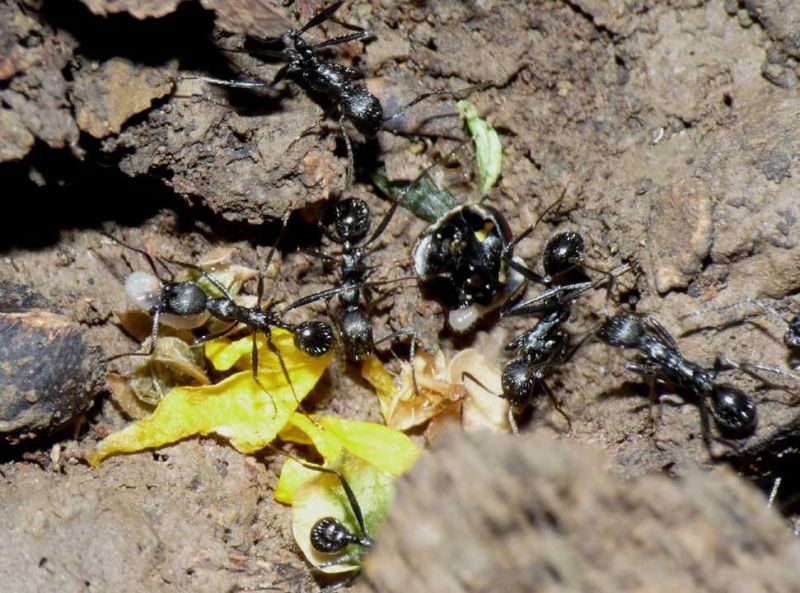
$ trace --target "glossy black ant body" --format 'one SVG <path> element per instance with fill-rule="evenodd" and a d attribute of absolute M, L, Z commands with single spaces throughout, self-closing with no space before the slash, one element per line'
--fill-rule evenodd
<path fill-rule="evenodd" d="M 333 104 L 339 113 L 339 123 L 347 151 L 348 161 L 345 190 L 352 184 L 354 162 L 351 142 L 345 126 L 345 121 L 350 121 L 358 131 L 368 137 L 374 137 L 386 123 L 397 118 L 422 100 L 436 95 L 453 94 L 449 91 L 439 91 L 423 93 L 386 118 L 380 100 L 360 81 L 364 76 L 358 70 L 335 62 L 321 55 L 320 51 L 333 46 L 363 39 L 372 35 L 369 31 L 356 26 L 336 21 L 343 26 L 355 32 L 338 36 L 313 45 L 302 36 L 309 30 L 333 19 L 335 14 L 343 4 L 345 0 L 337 0 L 323 9 L 299 29 L 290 28 L 281 36 L 272 38 L 250 39 L 257 47 L 249 51 L 252 55 L 276 58 L 287 62 L 277 73 L 271 83 L 255 80 L 226 80 L 201 76 L 196 78 L 213 84 L 235 88 L 268 90 L 286 77 L 290 77 L 310 93 L 323 96 Z M 282 43 L 283 49 L 277 51 L 268 49 Z"/>
<path fill-rule="evenodd" d="M 651 397 L 655 397 L 652 387 L 657 380 L 672 384 L 693 396 L 700 413 L 704 441 L 709 447 L 711 438 L 710 415 L 713 419 L 723 435 L 738 439 L 745 438 L 755 431 L 757 424 L 756 406 L 751 396 L 732 386 L 718 382 L 717 378 L 719 371 L 734 368 L 750 372 L 741 364 L 717 358 L 713 369 L 707 369 L 683 357 L 675 340 L 663 326 L 652 318 L 628 314 L 610 317 L 597 333 L 603 341 L 617 348 L 638 350 L 636 362 L 625 365 L 628 369 L 648 379 L 651 383 Z"/>
<path fill-rule="evenodd" d="M 341 246 L 340 253 L 333 255 L 317 252 L 310 253 L 327 261 L 338 263 L 339 276 L 334 287 L 301 298 L 285 308 L 283 312 L 321 300 L 326 300 L 338 295 L 339 307 L 330 313 L 339 339 L 347 358 L 359 362 L 374 353 L 375 347 L 379 343 L 405 336 L 410 337 L 410 355 L 413 360 L 417 339 L 414 329 L 409 325 L 375 341 L 368 308 L 371 304 L 370 287 L 406 280 L 402 278 L 379 282 L 367 282 L 373 269 L 366 264 L 367 248 L 380 237 L 390 222 L 398 206 L 396 200 L 390 207 L 374 231 L 370 236 L 371 216 L 367 203 L 358 198 L 349 198 L 340 201 L 334 206 L 332 231 L 321 225 L 320 229 L 329 240 Z"/>
<path fill-rule="evenodd" d="M 357 548 L 340 556 L 334 560 L 321 564 L 319 568 L 324 568 L 347 565 L 358 561 L 374 546 L 374 540 L 368 535 L 363 513 L 355 493 L 345 477 L 340 471 L 315 464 L 308 463 L 292 455 L 275 448 L 275 451 L 292 459 L 307 469 L 335 476 L 338 480 L 347 499 L 349 507 L 358 527 L 357 533 L 348 528 L 343 522 L 334 517 L 325 517 L 318 520 L 312 525 L 309 535 L 309 541 L 315 552 L 325 555 L 331 555 L 338 554 L 344 551 L 350 546 L 357 546 Z M 239 587 L 240 591 L 251 591 L 274 590 L 277 583 L 268 583 L 257 586 Z M 344 583 L 338 583 L 324 590 L 332 591 L 337 589 Z"/>
<path fill-rule="evenodd" d="M 197 337 L 192 345 L 199 345 L 230 333 L 239 324 L 245 325 L 252 333 L 252 368 L 254 381 L 268 394 L 258 378 L 258 356 L 257 333 L 264 335 L 269 349 L 276 355 L 289 385 L 292 384 L 282 356 L 271 340 L 271 328 L 280 328 L 290 332 L 298 349 L 311 357 L 321 357 L 331 350 L 334 340 L 333 331 L 329 324 L 321 321 L 307 321 L 296 325 L 282 320 L 282 312 L 263 310 L 264 278 L 275 252 L 275 245 L 271 250 L 264 264 L 259 270 L 256 303 L 253 307 L 244 307 L 236 303 L 227 288 L 216 278 L 200 267 L 190 263 L 168 260 L 173 264 L 194 270 L 215 287 L 222 296 L 218 297 L 209 296 L 197 283 L 190 281 L 175 282 L 173 273 L 160 259 L 156 260 L 145 251 L 129 245 L 106 233 L 108 238 L 123 246 L 144 256 L 153 273 L 133 272 L 126 282 L 126 290 L 138 305 L 152 315 L 152 326 L 150 343 L 147 352 L 126 353 L 114 356 L 110 360 L 131 356 L 149 356 L 154 353 L 160 325 L 163 321 L 174 327 L 193 328 L 203 325 L 209 316 L 231 325 L 218 332 Z M 163 280 L 159 275 L 156 261 L 167 271 L 170 280 Z"/>
<path fill-rule="evenodd" d="M 514 433 L 518 432 L 516 414 L 526 407 L 533 405 L 541 391 L 546 394 L 555 410 L 564 417 L 571 431 L 571 421 L 545 380 L 552 372 L 555 367 L 570 360 L 583 341 L 574 346 L 570 344 L 570 337 L 563 327 L 571 316 L 572 304 L 587 292 L 605 283 L 610 286 L 616 277 L 631 270 L 630 265 L 624 264 L 609 272 L 604 278 L 573 283 L 559 281 L 569 272 L 584 263 L 585 245 L 583 237 L 578 233 L 569 231 L 554 235 L 546 244 L 542 256 L 544 276 L 519 263 L 509 259 L 509 265 L 528 279 L 538 281 L 551 287 L 533 298 L 509 306 L 503 312 L 503 316 L 541 314 L 540 318 L 531 329 L 519 335 L 506 345 L 505 350 L 515 353 L 513 359 L 505 365 L 501 376 L 502 397 L 509 401 L 509 423 Z M 533 226 L 508 244 L 505 257 L 521 239 L 531 234 L 538 221 Z"/>

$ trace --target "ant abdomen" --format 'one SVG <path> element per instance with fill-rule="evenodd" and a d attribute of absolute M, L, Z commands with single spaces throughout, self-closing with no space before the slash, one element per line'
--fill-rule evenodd
<path fill-rule="evenodd" d="M 310 541 L 314 549 L 318 552 L 326 554 L 331 554 L 339 552 L 349 545 L 358 542 L 358 538 L 353 534 L 338 520 L 332 517 L 326 517 L 317 521 L 312 527 L 310 534 Z"/>
<path fill-rule="evenodd" d="M 566 272 L 578 265 L 583 261 L 585 253 L 585 243 L 583 238 L 580 234 L 570 231 L 555 235 L 549 239 L 545 246 L 543 257 L 543 265 L 545 273 L 548 277 L 556 276 Z"/>
<path fill-rule="evenodd" d="M 757 424 L 757 414 L 755 405 L 751 397 L 740 390 L 727 386 L 719 386 L 712 392 L 712 412 L 716 422 L 721 431 L 732 436 L 747 436 L 755 431 Z"/>
<path fill-rule="evenodd" d="M 294 334 L 294 342 L 296 347 L 307 355 L 314 357 L 321 357 L 328 353 L 334 346 L 334 337 L 333 330 L 329 324 L 321 321 L 307 321 L 298 325 Z"/>
<path fill-rule="evenodd" d="M 364 238 L 369 231 L 371 224 L 371 215 L 367 204 L 362 200 L 358 198 L 348 198 L 337 203 L 334 210 L 335 226 L 338 237 L 341 241 L 357 242 Z"/>
<path fill-rule="evenodd" d="M 614 316 L 607 320 L 598 333 L 602 339 L 612 346 L 623 348 L 635 348 L 639 346 L 645 330 L 640 319 L 634 315 L 623 315 Z"/>

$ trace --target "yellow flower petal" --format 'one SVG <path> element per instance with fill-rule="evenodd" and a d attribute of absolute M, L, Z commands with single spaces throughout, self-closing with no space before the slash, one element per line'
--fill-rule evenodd
<path fill-rule="evenodd" d="M 266 347 L 260 349 L 259 381 L 264 389 L 254 381 L 251 370 L 239 372 L 214 385 L 195 387 L 182 387 L 171 390 L 161 401 L 153 414 L 104 439 L 88 461 L 94 466 L 112 454 L 134 452 L 175 442 L 191 436 L 216 434 L 229 440 L 236 449 L 244 453 L 251 453 L 261 449 L 271 442 L 296 410 L 299 401 L 310 392 L 332 359 L 333 353 L 320 358 L 309 357 L 295 349 L 291 341 L 291 333 L 275 331 L 275 340 L 287 362 L 292 385 L 288 384 L 275 355 L 266 351 Z M 251 342 L 249 337 L 227 345 L 229 351 L 245 351 L 242 342 Z"/>
<path fill-rule="evenodd" d="M 321 571 L 332 574 L 357 570 L 359 563 L 323 567 L 322 565 L 335 561 L 337 557 L 359 547 L 350 545 L 340 554 L 321 554 L 312 547 L 310 540 L 311 529 L 318 520 L 327 517 L 337 518 L 353 533 L 360 534 L 360 529 L 340 482 L 335 475 L 316 472 L 317 476 L 303 484 L 297 491 L 294 497 L 292 528 L 295 539 L 307 559 Z M 345 454 L 337 468 L 344 476 L 352 489 L 363 514 L 367 535 L 373 538 L 378 527 L 385 521 L 395 493 L 394 478 L 356 457 Z"/>

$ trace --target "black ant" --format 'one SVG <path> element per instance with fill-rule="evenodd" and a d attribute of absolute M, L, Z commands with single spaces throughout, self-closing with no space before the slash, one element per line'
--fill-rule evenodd
<path fill-rule="evenodd" d="M 309 92 L 323 96 L 330 101 L 339 112 L 339 123 L 347 151 L 348 160 L 345 189 L 350 187 L 353 176 L 354 162 L 351 142 L 345 126 L 346 121 L 351 121 L 358 131 L 368 137 L 373 137 L 389 122 L 399 117 L 420 101 L 436 95 L 455 94 L 451 91 L 439 91 L 423 93 L 396 111 L 393 115 L 385 117 L 383 107 L 378 99 L 360 80 L 364 75 L 354 68 L 348 67 L 321 56 L 319 51 L 333 46 L 363 39 L 371 35 L 368 30 L 336 20 L 341 25 L 356 32 L 338 36 L 316 44 L 309 43 L 303 36 L 308 30 L 334 19 L 334 15 L 345 1 L 339 0 L 324 8 L 299 29 L 290 28 L 280 37 L 251 39 L 258 47 L 248 51 L 253 55 L 277 58 L 287 63 L 277 72 L 271 83 L 257 80 L 226 80 L 201 76 L 196 78 L 210 83 L 234 88 L 267 90 L 288 76 Z M 266 49 L 281 43 L 284 49 L 277 51 Z"/>
<path fill-rule="evenodd" d="M 192 345 L 200 345 L 208 341 L 222 337 L 234 330 L 238 324 L 243 324 L 252 331 L 252 369 L 254 381 L 268 394 L 258 377 L 258 356 L 257 333 L 265 335 L 268 348 L 276 355 L 288 384 L 293 387 L 282 355 L 271 340 L 271 328 L 281 328 L 293 334 L 296 347 L 307 355 L 314 357 L 324 356 L 333 346 L 333 332 L 329 324 L 321 321 L 310 321 L 294 324 L 283 321 L 281 313 L 262 309 L 265 276 L 276 250 L 273 246 L 258 274 L 257 295 L 256 304 L 252 307 L 244 307 L 237 304 L 228 290 L 219 280 L 200 267 L 193 264 L 174 260 L 167 260 L 171 263 L 196 271 L 221 293 L 221 297 L 210 297 L 197 283 L 190 281 L 176 282 L 172 272 L 162 260 L 153 257 L 145 251 L 129 245 L 110 235 L 104 235 L 121 245 L 144 256 L 153 273 L 133 272 L 126 282 L 126 290 L 138 305 L 152 314 L 152 326 L 150 343 L 147 351 L 121 354 L 110 357 L 108 361 L 129 356 L 149 356 L 154 354 L 160 323 L 166 320 L 170 326 L 190 328 L 199 327 L 209 316 L 231 325 L 218 332 L 196 337 Z M 156 260 L 167 272 L 170 280 L 164 280 L 159 276 Z"/>
<path fill-rule="evenodd" d="M 676 342 L 670 333 L 653 318 L 628 314 L 610 317 L 597 332 L 600 338 L 611 346 L 623 349 L 637 349 L 637 359 L 635 363 L 626 364 L 626 368 L 648 379 L 651 387 L 651 400 L 655 400 L 655 380 L 670 383 L 694 396 L 694 400 L 699 409 L 704 442 L 709 448 L 711 439 L 710 415 L 712 416 L 720 432 L 737 440 L 754 434 L 757 424 L 756 406 L 751 396 L 732 386 L 718 383 L 717 376 L 721 370 L 739 369 L 752 375 L 752 371 L 742 364 L 718 358 L 713 369 L 707 369 L 683 357 Z M 726 440 L 714 438 L 724 443 L 730 444 Z"/>
<path fill-rule="evenodd" d="M 410 337 L 410 358 L 414 358 L 417 342 L 416 333 L 411 326 L 404 327 L 376 341 L 373 335 L 373 329 L 368 309 L 372 302 L 370 288 L 413 278 L 400 278 L 377 282 L 367 282 L 373 268 L 366 265 L 367 248 L 380 237 L 390 222 L 399 204 L 396 200 L 390 207 L 372 234 L 368 234 L 371 227 L 371 215 L 367 204 L 359 198 L 350 198 L 339 201 L 333 208 L 333 231 L 320 224 L 321 232 L 331 241 L 341 246 L 341 251 L 333 255 L 317 252 L 310 253 L 328 262 L 339 262 L 339 276 L 334 287 L 301 298 L 284 308 L 283 312 L 321 300 L 326 300 L 339 295 L 339 308 L 330 314 L 347 358 L 359 362 L 373 353 L 377 344 L 404 336 Z"/>
<path fill-rule="evenodd" d="M 542 256 L 544 276 L 538 274 L 517 260 L 511 258 L 514 247 L 533 232 L 543 216 L 560 202 L 561 198 L 541 214 L 532 226 L 504 246 L 501 257 L 513 269 L 527 279 L 543 283 L 551 287 L 533 298 L 505 307 L 502 316 L 541 314 L 541 317 L 531 329 L 517 336 L 505 346 L 505 350 L 514 353 L 514 358 L 504 366 L 501 379 L 502 397 L 509 401 L 509 423 L 513 432 L 518 433 L 516 416 L 523 408 L 531 406 L 542 391 L 547 395 L 553 407 L 566 421 L 571 431 L 571 421 L 545 380 L 552 372 L 555 367 L 571 359 L 584 340 L 573 347 L 570 343 L 570 335 L 562 328 L 571 316 L 572 304 L 587 292 L 605 283 L 610 286 L 615 278 L 631 270 L 630 264 L 624 264 L 607 273 L 604 278 L 571 283 L 559 281 L 579 266 L 584 265 L 585 243 L 582 235 L 571 231 L 554 235 L 546 244 Z"/>
<path fill-rule="evenodd" d="M 340 471 L 322 466 L 306 462 L 280 450 L 275 449 L 278 453 L 288 456 L 305 468 L 334 476 L 338 479 L 346 496 L 350 509 L 358 527 L 358 533 L 354 532 L 341 521 L 334 517 L 325 517 L 316 521 L 311 528 L 309 535 L 310 543 L 315 552 L 324 555 L 340 554 L 350 546 L 358 546 L 358 548 L 346 553 L 331 561 L 318 566 L 323 569 L 330 567 L 348 565 L 361 559 L 374 546 L 374 540 L 368 535 L 363 513 L 355 493 L 345 477 Z M 274 589 L 277 583 L 268 583 L 263 585 L 244 587 L 238 587 L 242 591 L 256 591 L 270 589 Z M 332 587 L 324 590 L 331 591 L 342 586 L 338 583 Z"/>

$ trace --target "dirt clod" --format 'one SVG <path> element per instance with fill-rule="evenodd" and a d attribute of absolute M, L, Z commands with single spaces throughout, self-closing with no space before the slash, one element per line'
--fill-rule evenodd
<path fill-rule="evenodd" d="M 405 591 L 451 593 L 498 590 L 510 593 L 533 591 L 645 591 L 750 592 L 791 591 L 800 587 L 796 566 L 800 558 L 800 547 L 775 511 L 766 508 L 765 497 L 727 470 L 710 474 L 694 471 L 678 482 L 656 474 L 625 482 L 606 471 L 610 461 L 597 451 L 548 439 L 487 434 L 469 437 L 454 433 L 422 460 L 401 483 L 398 498 L 374 554 L 365 561 L 365 580 L 355 590 L 385 593 Z"/>

